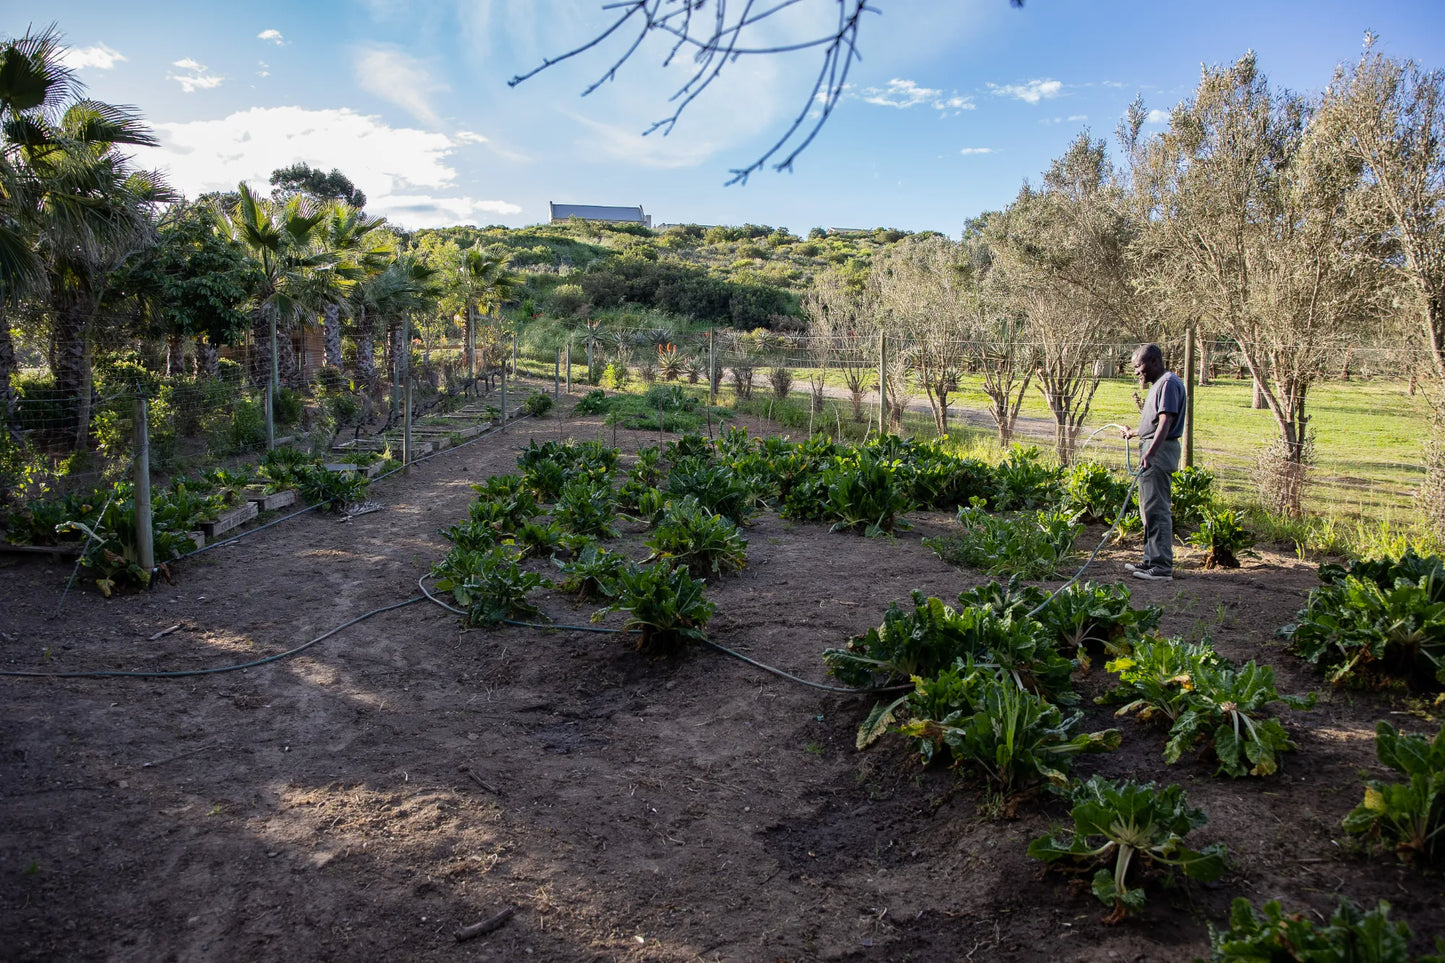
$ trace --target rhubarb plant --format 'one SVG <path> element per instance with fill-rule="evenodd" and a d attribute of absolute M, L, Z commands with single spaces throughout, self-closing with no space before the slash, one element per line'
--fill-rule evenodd
<path fill-rule="evenodd" d="M 1086 668 L 1092 659 L 1125 655 L 1132 649 L 1133 642 L 1158 626 L 1161 614 L 1157 607 L 1132 608 L 1129 589 L 1121 584 L 1102 584 L 1083 582 L 1066 587 L 1054 595 L 1034 616 L 1054 633 L 1064 654 L 1074 656 Z"/>
<path fill-rule="evenodd" d="M 1234 777 L 1271 775 L 1278 770 L 1280 754 L 1295 747 L 1279 720 L 1266 714 L 1268 707 L 1278 702 L 1295 709 L 1311 709 L 1316 701 L 1312 693 L 1302 698 L 1277 692 L 1273 667 L 1252 662 L 1236 668 L 1221 658 L 1208 646 L 1155 638 L 1139 642 L 1133 654 L 1110 662 L 1107 668 L 1120 674 L 1121 685 L 1107 698 L 1128 703 L 1117 714 L 1138 713 L 1140 718 L 1166 717 L 1171 724 L 1164 754 L 1166 764 L 1174 764 L 1187 752 L 1199 749 L 1212 750 L 1218 761 L 1218 771 Z"/>
<path fill-rule="evenodd" d="M 1291 638 L 1291 650 L 1306 660 L 1328 670 L 1333 685 L 1353 680 L 1380 683 L 1399 678 L 1418 688 L 1445 688 L 1445 563 L 1437 556 L 1418 556 L 1411 550 L 1398 560 L 1358 561 L 1347 568 L 1322 564 L 1319 575 L 1324 584 L 1313 590 L 1295 625 L 1280 630 Z"/>
<path fill-rule="evenodd" d="M 565 577 L 558 587 L 563 591 L 576 595 L 579 600 L 601 600 L 608 596 L 610 587 L 630 562 L 622 554 L 594 545 L 581 549 L 575 559 L 567 561 L 554 558 L 554 563 L 561 571 Z"/>
<path fill-rule="evenodd" d="M 652 553 L 645 562 L 667 559 L 688 569 L 694 577 L 717 576 L 743 568 L 746 564 L 747 541 L 739 528 L 728 519 L 707 510 L 692 495 L 670 503 L 645 543 Z"/>
<path fill-rule="evenodd" d="M 1036 579 L 1052 577 L 1072 551 L 1074 542 L 1083 529 L 1073 514 L 1051 510 L 995 515 L 985 510 L 980 499 L 975 498 L 971 506 L 959 509 L 957 520 L 961 528 L 957 534 L 924 539 L 923 543 L 948 564 L 973 568 L 990 575 L 1015 575 L 1021 578 Z"/>
<path fill-rule="evenodd" d="M 916 715 L 897 727 L 899 732 L 931 747 L 923 756 L 930 760 L 940 745 L 946 746 L 960 768 L 979 770 L 1004 797 L 1046 782 L 1062 788 L 1068 784 L 1067 770 L 1073 756 L 1083 752 L 1111 751 L 1119 747 L 1121 735 L 1117 728 L 1091 733 L 1075 733 L 1084 713 L 1076 711 L 1068 715 L 1042 697 L 1021 688 L 1005 673 L 974 669 L 965 679 L 980 680 L 960 694 L 969 704 L 966 709 L 953 710 L 940 719 Z M 922 699 L 910 701 L 910 708 L 919 709 Z"/>
<path fill-rule="evenodd" d="M 685 568 L 674 568 L 665 561 L 650 565 L 625 567 L 604 590 L 614 599 L 606 611 L 620 610 L 628 613 L 624 629 L 638 634 L 637 650 L 650 655 L 672 655 L 680 651 L 688 641 L 706 641 L 704 627 L 715 611 L 715 605 L 704 597 L 702 582 L 692 578 Z"/>
<path fill-rule="evenodd" d="M 1096 775 L 1072 790 L 1072 831 L 1033 839 L 1028 848 L 1029 855 L 1048 863 L 1062 862 L 1082 870 L 1097 867 L 1092 880 L 1093 895 L 1112 909 L 1105 922 L 1117 922 L 1145 905 L 1145 891 L 1131 871 L 1137 863 L 1167 875 L 1178 872 L 1191 879 L 1209 882 L 1220 877 L 1226 869 L 1226 850 L 1219 842 L 1196 850 L 1185 845 L 1185 837 L 1208 821 L 1203 809 L 1189 806 L 1181 786 L 1160 786 L 1128 780 L 1120 784 Z"/>
<path fill-rule="evenodd" d="M 1365 836 L 1373 844 L 1393 847 L 1402 859 L 1423 864 L 1445 864 L 1445 726 L 1431 739 L 1418 735 L 1399 732 L 1386 721 L 1377 724 L 1376 750 L 1379 761 L 1399 773 L 1403 781 L 1366 780 L 1363 802 L 1345 817 L 1343 825 L 1348 833 Z"/>
<path fill-rule="evenodd" d="M 1412 932 L 1406 922 L 1389 920 L 1390 904 L 1382 899 L 1373 910 L 1365 910 L 1342 897 L 1327 923 L 1318 926 L 1306 913 L 1285 913 L 1279 900 L 1266 902 L 1257 913 L 1247 898 L 1236 898 L 1232 903 L 1228 929 L 1221 930 L 1210 925 L 1211 963 L 1445 963 L 1445 939 L 1436 938 L 1436 953 L 1412 957 L 1409 951 Z"/>
<path fill-rule="evenodd" d="M 451 592 L 455 601 L 466 613 L 467 624 L 473 626 L 495 624 L 506 620 L 536 618 L 541 611 L 525 597 L 533 590 L 551 584 L 538 574 L 520 570 L 515 552 L 509 547 L 499 546 L 483 550 L 471 551 L 455 548 L 432 568 L 431 573 L 439 590 Z"/>

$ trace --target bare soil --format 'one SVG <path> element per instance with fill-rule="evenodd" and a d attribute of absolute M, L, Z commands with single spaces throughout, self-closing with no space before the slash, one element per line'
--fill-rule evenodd
<path fill-rule="evenodd" d="M 1161 605 L 1165 633 L 1211 638 L 1227 657 L 1276 664 L 1282 691 L 1322 691 L 1316 710 L 1281 714 L 1299 747 L 1276 777 L 1230 781 L 1202 760 L 1163 765 L 1163 732 L 1091 704 L 1110 682 L 1102 670 L 1080 680 L 1092 729 L 1118 724 L 1126 735 L 1119 753 L 1081 757 L 1074 771 L 1179 782 L 1210 817 L 1197 842 L 1226 842 L 1232 870 L 1216 885 L 1152 886 L 1146 911 L 1112 927 L 1088 890 L 1026 857 L 1027 842 L 1065 820 L 1066 806 L 1050 796 L 1022 803 L 1013 819 L 991 818 L 980 787 L 945 770 L 922 769 L 894 736 L 861 753 L 852 746 L 868 700 L 805 687 L 699 647 L 674 660 L 647 661 L 616 637 L 568 629 L 466 629 L 446 610 L 418 603 L 358 623 L 289 659 L 242 671 L 147 680 L 0 678 L 0 957 L 16 960 L 107 960 L 1156 961 L 1208 956 L 1208 922 L 1222 924 L 1235 895 L 1327 917 L 1339 895 L 1372 905 L 1382 897 L 1423 938 L 1445 932 L 1443 879 L 1351 848 L 1338 822 L 1360 799 L 1362 773 L 1385 774 L 1373 756 L 1373 728 L 1380 717 L 1420 732 L 1430 728 L 1391 695 L 1329 691 L 1319 676 L 1284 653 L 1275 631 L 1294 616 L 1316 579 L 1314 565 L 1268 550 L 1235 571 L 1207 571 L 1184 549 L 1174 583 L 1129 582 L 1136 603 Z M 598 422 L 557 417 L 529 423 L 427 461 L 372 488 L 384 510 L 344 522 L 313 512 L 177 566 L 173 584 L 109 600 L 81 581 L 55 613 L 69 569 L 36 561 L 8 563 L 0 575 L 0 662 L 8 671 L 201 670 L 277 654 L 378 606 L 417 595 L 416 581 L 448 547 L 436 530 L 461 519 L 481 477 L 510 471 L 528 438 L 605 437 Z M 951 524 L 946 516 L 917 515 L 915 531 L 874 541 L 763 515 L 750 527 L 748 568 L 708 587 L 718 609 L 708 635 L 756 660 L 826 683 L 820 652 L 880 622 L 887 605 L 917 589 L 948 599 L 983 579 L 945 566 L 919 539 Z M 1087 577 L 1122 581 L 1131 549 L 1106 549 Z M 551 593 L 543 606 L 557 624 L 585 626 L 591 612 Z M 455 931 L 514 909 L 494 931 L 460 943 Z M 656 435 L 620 432 L 623 450 L 657 442 Z M 641 556 L 637 528 L 623 540 Z"/>

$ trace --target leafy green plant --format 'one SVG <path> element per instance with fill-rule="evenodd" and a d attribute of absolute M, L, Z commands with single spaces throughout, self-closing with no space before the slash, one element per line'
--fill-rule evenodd
<path fill-rule="evenodd" d="M 1398 559 L 1356 561 L 1348 567 L 1321 565 L 1322 585 L 1312 591 L 1295 624 L 1280 630 L 1291 639 L 1291 648 L 1299 657 L 1329 670 L 1332 684 L 1353 680 L 1377 683 L 1399 677 L 1418 689 L 1445 687 L 1445 563 L 1437 556 L 1420 556 L 1409 550 Z"/>
<path fill-rule="evenodd" d="M 609 596 L 609 588 L 629 563 L 625 555 L 593 545 L 580 550 L 576 558 L 568 561 L 553 559 L 565 577 L 558 587 L 563 591 L 574 594 L 581 600 L 600 600 Z"/>
<path fill-rule="evenodd" d="M 1127 703 L 1115 713 L 1120 716 L 1135 713 L 1142 721 L 1163 717 L 1172 725 L 1189 708 L 1189 698 L 1198 676 L 1206 670 L 1224 664 L 1222 659 L 1208 643 L 1190 643 L 1148 635 L 1135 643 L 1130 654 L 1108 662 L 1105 670 L 1118 674 L 1121 685 L 1100 700 Z"/>
<path fill-rule="evenodd" d="M 593 389 L 586 394 L 574 405 L 573 414 L 581 416 L 601 414 L 606 412 L 608 408 L 606 392 L 601 389 Z"/>
<path fill-rule="evenodd" d="M 553 517 L 566 532 L 603 538 L 612 538 L 616 536 L 617 498 L 611 487 L 604 481 L 597 481 L 587 476 L 579 476 L 566 483 L 552 511 Z"/>
<path fill-rule="evenodd" d="M 346 506 L 363 501 L 371 481 L 358 471 L 332 471 L 319 464 L 314 464 L 303 469 L 297 485 L 301 495 L 310 504 L 328 504 L 333 512 L 342 512 Z"/>
<path fill-rule="evenodd" d="M 638 633 L 637 650 L 650 655 L 675 655 L 689 641 L 705 641 L 704 627 L 715 611 L 715 605 L 704 597 L 702 582 L 693 579 L 685 568 L 674 568 L 665 561 L 650 565 L 629 566 L 621 570 L 611 584 L 603 587 L 614 600 L 608 610 L 620 610 L 629 613 L 624 628 Z"/>
<path fill-rule="evenodd" d="M 1063 654 L 1075 657 L 1086 667 L 1092 659 L 1128 654 L 1134 640 L 1158 626 L 1161 613 L 1157 607 L 1132 608 L 1130 590 L 1122 584 L 1100 584 L 1086 581 L 1067 586 L 1055 594 L 1042 606 L 1034 617 L 1054 633 Z"/>
<path fill-rule="evenodd" d="M 1271 775 L 1279 769 L 1278 755 L 1295 747 L 1279 720 L 1262 715 L 1268 705 L 1279 702 L 1296 709 L 1311 709 L 1316 702 L 1313 694 L 1303 697 L 1278 694 L 1275 685 L 1273 667 L 1252 662 L 1238 667 L 1204 665 L 1195 678 L 1193 690 L 1187 696 L 1188 708 L 1174 721 L 1165 750 L 1166 763 L 1173 764 L 1184 752 L 1204 745 L 1212 749 L 1219 763 L 1219 771 L 1234 777 Z"/>
<path fill-rule="evenodd" d="M 1368 837 L 1373 843 L 1391 845 L 1403 859 L 1437 865 L 1445 862 L 1445 726 L 1430 741 L 1420 735 L 1399 732 L 1385 720 L 1377 723 L 1376 750 L 1379 761 L 1403 776 L 1405 781 L 1366 780 L 1363 802 L 1345 817 L 1343 825 L 1347 832 Z"/>
<path fill-rule="evenodd" d="M 912 527 L 902 516 L 914 507 L 905 484 L 895 476 L 893 462 L 867 452 L 859 452 L 854 458 L 838 457 L 823 473 L 820 481 L 825 494 L 823 514 L 825 519 L 834 521 L 831 531 L 861 531 L 865 536 L 873 537 Z"/>
<path fill-rule="evenodd" d="M 554 406 L 554 398 L 542 392 L 533 392 L 519 405 L 522 413 L 535 417 L 545 417 Z"/>
<path fill-rule="evenodd" d="M 897 728 L 900 733 L 930 744 L 946 746 L 959 766 L 977 768 L 1005 797 L 1046 781 L 1060 788 L 1068 784 L 1067 770 L 1073 756 L 1082 752 L 1112 751 L 1120 746 L 1120 730 L 1073 734 L 1084 713 L 1076 711 L 1066 717 L 1060 709 L 1034 693 L 1020 688 L 1004 674 L 974 670 L 974 677 L 984 681 L 970 694 L 968 710 L 953 710 L 941 719 L 915 715 Z M 916 711 L 921 700 L 910 700 L 909 708 Z"/>
<path fill-rule="evenodd" d="M 1053 510 L 1044 510 L 1004 515 L 989 514 L 976 499 L 974 504 L 958 511 L 958 521 L 962 529 L 958 534 L 927 538 L 922 541 L 949 565 L 973 567 L 989 575 L 1007 574 L 1032 579 L 1052 577 L 1072 551 L 1074 542 L 1083 529 L 1073 515 Z"/>
<path fill-rule="evenodd" d="M 544 460 L 528 465 L 523 471 L 528 487 L 541 502 L 551 502 L 557 499 L 570 478 L 574 473 L 568 466 L 558 461 Z"/>
<path fill-rule="evenodd" d="M 1445 940 L 1436 937 L 1437 953 L 1415 957 L 1408 952 L 1412 931 L 1406 923 L 1389 921 L 1390 904 L 1382 899 L 1374 909 L 1366 911 L 1342 897 L 1327 923 L 1319 926 L 1305 913 L 1284 913 L 1280 901 L 1267 901 L 1257 914 L 1249 900 L 1241 897 L 1232 902 L 1228 929 L 1221 930 L 1210 925 L 1211 963 L 1445 963 Z"/>
<path fill-rule="evenodd" d="M 459 548 L 465 551 L 474 551 L 487 549 L 497 544 L 500 535 L 493 525 L 470 519 L 440 530 L 441 534 Z"/>
<path fill-rule="evenodd" d="M 702 456 L 684 456 L 676 460 L 668 479 L 668 491 L 679 499 L 691 496 L 711 512 L 725 517 L 742 526 L 757 508 L 755 493 L 730 466 L 712 463 Z"/>
<path fill-rule="evenodd" d="M 1132 655 L 1109 662 L 1108 669 L 1119 672 L 1122 685 L 1106 698 L 1115 701 L 1131 700 L 1117 714 L 1138 712 L 1141 718 L 1164 716 L 1172 722 L 1164 753 L 1166 764 L 1176 763 L 1184 753 L 1203 747 L 1214 751 L 1221 772 L 1234 777 L 1269 775 L 1277 771 L 1279 754 L 1295 747 L 1279 720 L 1263 715 L 1267 707 L 1278 702 L 1299 710 L 1314 707 L 1314 696 L 1299 697 L 1279 694 L 1276 688 L 1273 667 L 1250 662 L 1235 669 L 1205 645 L 1191 645 L 1178 640 L 1153 638 L 1139 641 Z"/>
<path fill-rule="evenodd" d="M 1059 468 L 1042 464 L 1038 447 L 1025 447 L 1015 444 L 994 471 L 995 488 L 990 503 L 998 511 L 1033 510 L 1058 504 L 1061 495 L 1062 473 Z"/>
<path fill-rule="evenodd" d="M 554 521 L 545 524 L 532 521 L 528 521 L 516 527 L 510 539 L 504 540 L 504 544 L 510 543 L 516 547 L 522 559 L 533 557 L 554 556 L 564 547 L 563 540 L 565 533 L 560 525 Z"/>
<path fill-rule="evenodd" d="M 1200 518 L 1199 528 L 1188 536 L 1187 541 L 1193 546 L 1206 550 L 1204 564 L 1206 569 L 1217 568 L 1238 568 L 1240 556 L 1253 556 L 1254 535 L 1245 529 L 1232 509 L 1217 510 L 1205 508 Z"/>
<path fill-rule="evenodd" d="M 57 524 L 57 531 L 72 531 L 82 534 L 86 539 L 80 564 L 96 576 L 95 583 L 106 598 L 125 581 L 144 586 L 150 585 L 153 573 L 141 566 L 137 538 L 138 529 L 132 484 L 120 481 L 114 487 L 111 498 L 102 500 L 99 508 L 82 503 L 85 518 L 68 520 Z M 195 543 L 186 530 L 194 524 L 195 519 L 184 519 L 164 505 L 166 495 L 162 493 L 153 501 L 152 534 L 153 559 L 158 567 L 195 549 Z"/>
<path fill-rule="evenodd" d="M 1028 846 L 1028 854 L 1047 863 L 1065 862 L 1084 871 L 1112 861 L 1112 869 L 1098 867 L 1092 879 L 1092 893 L 1113 910 L 1105 920 L 1114 923 L 1145 905 L 1145 890 L 1137 883 L 1131 884 L 1130 871 L 1136 863 L 1165 874 L 1179 872 L 1191 879 L 1211 881 L 1222 875 L 1227 865 L 1224 844 L 1212 844 L 1198 851 L 1185 846 L 1184 837 L 1207 822 L 1205 811 L 1188 805 L 1182 787 L 1176 785 L 1160 786 L 1128 780 L 1120 784 L 1096 775 L 1075 787 L 1071 794 L 1073 828 L 1064 836 L 1053 835 L 1036 838 Z"/>
<path fill-rule="evenodd" d="M 1206 469 L 1195 466 L 1185 466 L 1171 476 L 1171 511 L 1177 528 L 1185 528 L 1199 525 L 1214 506 L 1213 484 L 1214 475 Z"/>
<path fill-rule="evenodd" d="M 709 574 L 720 575 L 743 568 L 746 564 L 747 542 L 739 528 L 726 518 L 708 511 L 691 495 L 670 503 L 645 543 L 652 553 L 646 561 L 666 559 L 683 566 L 695 577 L 702 578 Z"/>
<path fill-rule="evenodd" d="M 1131 487 L 1127 482 L 1116 479 L 1107 466 L 1093 462 L 1079 462 L 1066 471 L 1063 478 L 1061 509 L 1087 522 L 1111 523 L 1121 511 L 1127 511 L 1136 501 L 1131 495 Z"/>
<path fill-rule="evenodd" d="M 494 476 L 481 484 L 472 486 L 479 496 L 469 504 L 469 516 L 472 521 L 491 527 L 501 536 L 512 534 L 523 524 L 540 513 L 541 508 L 535 495 L 524 487 L 524 482 L 519 476 Z"/>
<path fill-rule="evenodd" d="M 456 547 L 430 569 L 438 590 L 451 592 L 457 604 L 466 611 L 466 623 L 471 626 L 496 624 L 507 620 L 532 619 L 540 616 L 540 610 L 525 597 L 531 591 L 551 584 L 541 576 L 521 569 L 514 549 L 508 546 L 469 551 Z"/>

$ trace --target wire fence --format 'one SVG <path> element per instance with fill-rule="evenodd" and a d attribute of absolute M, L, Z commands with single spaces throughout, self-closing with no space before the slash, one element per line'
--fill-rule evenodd
<path fill-rule="evenodd" d="M 528 374 L 532 390 L 559 396 L 586 386 L 637 387 L 657 383 L 686 385 L 715 402 L 770 416 L 798 434 L 812 429 L 854 438 L 881 429 L 922 436 L 946 433 L 982 453 L 1016 441 L 1074 457 L 1123 465 L 1122 442 L 1102 425 L 1137 423 L 1139 386 L 1128 375 L 1133 344 L 1058 344 L 881 338 L 871 332 L 820 337 L 754 332 L 579 327 L 571 336 L 542 343 L 522 337 L 467 357 L 459 346 L 388 340 L 369 365 L 330 366 L 298 341 L 295 375 L 271 392 L 255 351 L 242 345 L 201 374 L 181 358 L 97 362 L 87 391 L 56 387 L 57 376 L 41 365 L 25 372 L 10 421 L 26 465 L 7 496 L 13 501 L 52 491 L 99 489 L 116 480 L 134 453 L 136 398 L 147 398 L 151 462 L 160 477 L 256 457 L 270 446 L 290 444 L 321 452 L 371 451 L 407 458 L 454 443 L 501 415 L 504 374 Z M 1432 414 L 1421 392 L 1414 391 L 1406 349 L 1357 347 L 1341 351 L 1311 390 L 1313 468 L 1305 506 L 1310 511 L 1396 521 L 1407 518 L 1422 479 Z M 1193 463 L 1213 471 L 1223 489 L 1247 498 L 1258 491 L 1261 455 L 1280 434 L 1276 419 L 1258 400 L 1237 345 L 1204 343 L 1195 369 L 1204 375 L 1194 390 Z M 1183 343 L 1163 343 L 1167 363 L 1181 370 Z M 1044 355 L 1071 362 L 1045 379 Z M 514 386 L 506 404 L 513 410 L 524 401 Z"/>

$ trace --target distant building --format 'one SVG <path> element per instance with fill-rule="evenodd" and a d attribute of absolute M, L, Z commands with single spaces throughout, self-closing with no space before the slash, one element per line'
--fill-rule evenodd
<path fill-rule="evenodd" d="M 570 204 L 560 204 L 549 201 L 550 224 L 565 223 L 572 218 L 611 223 L 630 223 L 652 228 L 652 217 L 644 213 L 640 205 L 635 207 Z"/>

